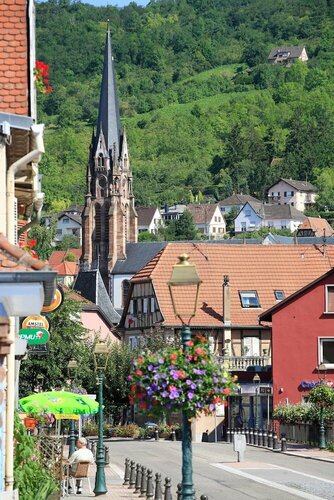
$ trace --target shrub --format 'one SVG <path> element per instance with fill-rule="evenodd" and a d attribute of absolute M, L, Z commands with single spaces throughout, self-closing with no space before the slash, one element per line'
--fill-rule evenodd
<path fill-rule="evenodd" d="M 135 424 L 128 424 L 128 425 L 113 427 L 111 431 L 113 437 L 135 438 L 136 438 L 140 437 L 141 431 L 140 432 L 140 427 Z"/>
<path fill-rule="evenodd" d="M 85 436 L 97 436 L 98 434 L 98 424 L 94 422 L 83 424 L 82 433 Z M 111 434 L 111 430 L 108 424 L 104 423 L 103 426 L 103 435 L 109 437 Z"/>

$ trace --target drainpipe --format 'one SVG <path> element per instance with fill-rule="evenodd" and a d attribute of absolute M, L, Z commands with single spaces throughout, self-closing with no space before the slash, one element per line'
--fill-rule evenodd
<path fill-rule="evenodd" d="M 0 125 L 0 200 L 6 200 L 6 174 L 7 168 L 6 151 L 6 147 L 10 140 L 10 127 L 8 122 L 2 122 Z M 7 230 L 6 219 L 6 214 L 7 212 L 5 203 L 1 202 L 0 205 L 0 233 L 6 234 Z"/>
<path fill-rule="evenodd" d="M 43 136 L 44 125 L 34 125 L 31 127 L 32 133 L 32 138 L 36 148 L 12 164 L 7 171 L 7 237 L 10 243 L 15 244 L 15 233 L 16 223 L 14 213 L 15 215 L 15 174 L 28 164 L 32 162 L 38 163 L 41 157 L 41 155 L 44 151 Z"/>
<path fill-rule="evenodd" d="M 230 356 L 231 354 L 230 350 L 231 342 L 231 302 L 230 295 L 229 276 L 225 274 L 223 285 L 223 319 L 225 328 L 224 329 L 224 344 L 222 347 L 225 349 L 224 354 Z"/>

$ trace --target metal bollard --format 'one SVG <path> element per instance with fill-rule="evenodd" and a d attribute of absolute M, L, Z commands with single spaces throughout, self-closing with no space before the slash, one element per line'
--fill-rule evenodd
<path fill-rule="evenodd" d="M 105 465 L 108 465 L 110 462 L 109 447 L 107 446 L 104 447 L 105 453 Z"/>
<path fill-rule="evenodd" d="M 267 446 L 267 434 L 266 430 L 263 430 L 263 439 L 262 446 L 265 447 Z"/>
<path fill-rule="evenodd" d="M 259 440 L 259 446 L 261 446 L 262 448 L 263 444 L 263 431 L 261 428 L 259 431 L 259 436 L 258 434 L 259 438 L 258 438 Z"/>
<path fill-rule="evenodd" d="M 227 443 L 231 443 L 231 430 L 228 426 L 226 432 L 226 441 Z"/>
<path fill-rule="evenodd" d="M 135 492 L 133 493 L 140 493 L 141 483 L 141 467 L 143 467 L 139 464 L 137 464 L 136 467 L 136 471 L 135 488 Z"/>
<path fill-rule="evenodd" d="M 254 430 L 255 429 L 251 428 L 249 430 L 249 444 L 253 445 L 254 443 Z"/>
<path fill-rule="evenodd" d="M 246 426 L 245 431 L 246 444 L 249 444 L 249 430 Z"/>
<path fill-rule="evenodd" d="M 161 474 L 157 473 L 155 475 L 155 493 L 154 500 L 163 500 L 163 496 L 161 482 L 162 484 Z"/>
<path fill-rule="evenodd" d="M 131 461 L 130 464 L 130 474 L 129 485 L 129 489 L 131 489 L 135 487 L 136 470 L 136 466 L 135 461 Z"/>
<path fill-rule="evenodd" d="M 287 434 L 283 433 L 281 435 L 281 450 L 282 452 L 286 452 L 287 450 L 287 444 L 286 435 Z"/>
<path fill-rule="evenodd" d="M 254 439 L 253 444 L 257 446 L 258 446 L 258 430 L 259 429 L 255 428 L 253 433 Z"/>
<path fill-rule="evenodd" d="M 124 480 L 123 485 L 127 485 L 129 484 L 130 474 L 130 459 L 126 458 L 125 461 L 125 465 Z"/>
<path fill-rule="evenodd" d="M 146 467 L 142 466 L 141 471 L 141 481 L 140 494 L 139 496 L 141 497 L 145 497 L 146 495 L 147 484 Z"/>
<path fill-rule="evenodd" d="M 273 448 L 273 433 L 270 429 L 270 431 L 268 431 L 268 448 Z"/>
<path fill-rule="evenodd" d="M 172 500 L 171 485 L 171 478 L 166 477 L 165 480 L 164 496 L 164 500 Z"/>
<path fill-rule="evenodd" d="M 175 430 L 172 430 L 171 436 L 171 440 L 174 441 L 176 441 L 176 435 Z"/>
<path fill-rule="evenodd" d="M 278 437 L 276 432 L 273 432 L 273 449 L 276 450 L 278 449 Z"/>
<path fill-rule="evenodd" d="M 208 500 L 208 496 L 206 495 L 201 495 L 200 498 L 200 500 Z"/>
<path fill-rule="evenodd" d="M 154 432 L 154 436 L 156 441 L 160 440 L 159 439 L 159 431 L 156 429 Z"/>
<path fill-rule="evenodd" d="M 180 482 L 177 486 L 177 500 L 182 500 L 182 486 Z"/>
<path fill-rule="evenodd" d="M 146 500 L 153 500 L 154 496 L 153 483 L 153 474 L 151 469 L 148 469 L 147 472 L 147 483 L 146 496 Z"/>

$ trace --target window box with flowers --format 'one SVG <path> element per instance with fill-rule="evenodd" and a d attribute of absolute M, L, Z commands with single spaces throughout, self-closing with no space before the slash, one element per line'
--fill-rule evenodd
<path fill-rule="evenodd" d="M 41 61 L 37 60 L 35 66 L 34 72 L 35 78 L 35 83 L 37 91 L 41 94 L 47 94 L 51 92 L 53 87 L 49 85 L 49 65 Z"/>
<path fill-rule="evenodd" d="M 214 355 L 210 353 L 209 344 L 205 336 L 195 336 L 192 340 L 188 341 L 186 353 L 182 349 L 168 348 L 158 353 L 152 353 L 145 350 L 142 355 L 132 361 L 132 370 L 129 376 L 131 386 L 130 405 L 137 401 L 140 409 L 147 410 L 152 414 L 163 415 L 169 411 L 184 411 L 189 419 L 202 414 L 213 414 L 217 404 L 223 403 L 230 394 L 234 394 L 238 388 L 235 377 L 230 374 L 225 367 L 218 363 Z"/>

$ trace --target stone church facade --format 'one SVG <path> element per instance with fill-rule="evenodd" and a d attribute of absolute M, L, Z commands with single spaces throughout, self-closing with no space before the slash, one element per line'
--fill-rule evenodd
<path fill-rule="evenodd" d="M 90 147 L 86 178 L 87 190 L 82 218 L 83 238 L 81 262 L 81 271 L 87 271 L 98 270 L 109 294 L 110 292 L 110 273 L 117 260 L 126 259 L 126 244 L 137 242 L 137 215 L 134 204 L 134 198 L 132 185 L 133 181 L 125 129 L 121 127 L 117 94 L 115 73 L 111 45 L 109 29 L 106 35 L 103 70 L 97 127 L 96 131 L 93 135 Z"/>

